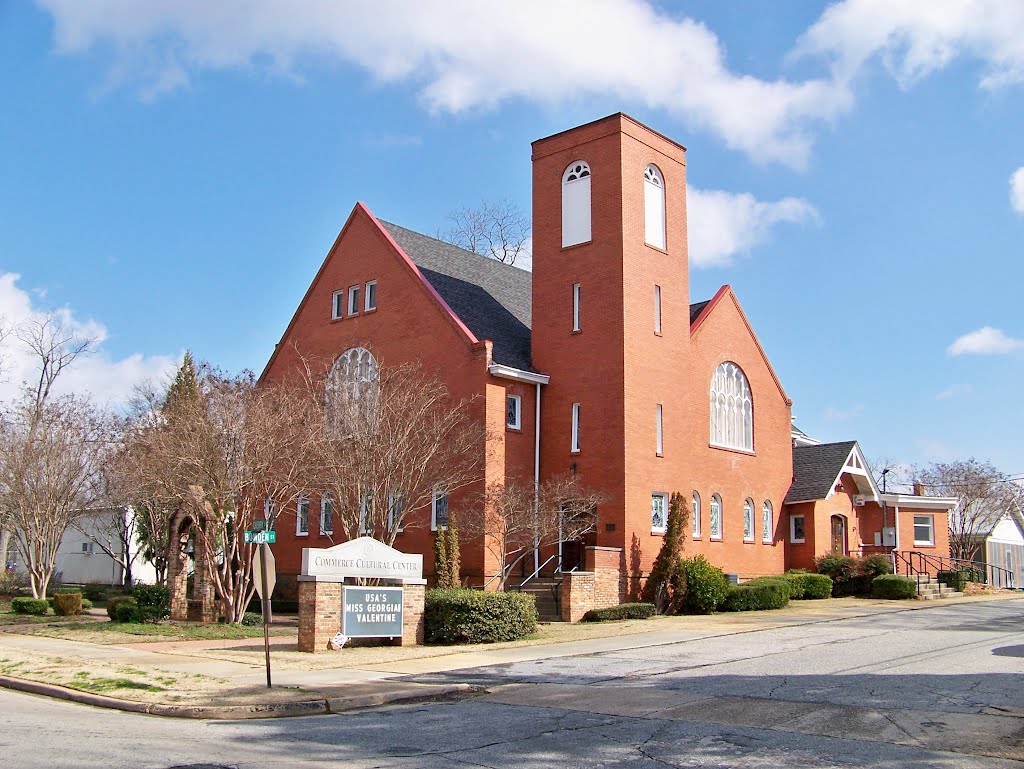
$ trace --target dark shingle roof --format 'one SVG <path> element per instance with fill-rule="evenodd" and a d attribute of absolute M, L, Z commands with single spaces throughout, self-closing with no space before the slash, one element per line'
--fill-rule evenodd
<path fill-rule="evenodd" d="M 524 370 L 531 369 L 531 347 L 532 277 L 530 272 L 481 256 L 458 247 L 381 220 L 382 225 L 463 323 L 481 340 L 488 339 L 493 342 L 493 361 Z"/>
<path fill-rule="evenodd" d="M 690 305 L 690 324 L 692 325 L 700 314 L 709 303 L 709 300 Z"/>
<path fill-rule="evenodd" d="M 846 461 L 857 441 L 847 441 L 809 446 L 793 447 L 793 483 L 786 496 L 785 503 L 824 499 L 842 470 Z"/>

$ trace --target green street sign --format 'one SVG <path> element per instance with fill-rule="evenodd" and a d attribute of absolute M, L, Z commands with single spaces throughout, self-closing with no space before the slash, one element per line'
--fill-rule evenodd
<path fill-rule="evenodd" d="M 276 543 L 276 531 L 256 531 L 246 530 L 244 533 L 244 542 L 255 544 L 272 544 Z"/>
<path fill-rule="evenodd" d="M 267 522 L 265 518 L 257 518 L 253 520 L 251 526 L 251 530 L 255 532 L 266 531 Z"/>

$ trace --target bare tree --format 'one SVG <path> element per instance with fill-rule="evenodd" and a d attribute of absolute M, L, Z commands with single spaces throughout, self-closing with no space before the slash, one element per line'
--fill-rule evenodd
<path fill-rule="evenodd" d="M 29 574 L 33 595 L 38 598 L 44 597 L 54 571 L 58 548 L 68 526 L 78 516 L 95 505 L 100 497 L 99 473 L 110 447 L 109 418 L 87 402 L 73 396 L 49 397 L 38 404 L 32 392 L 27 392 L 12 407 L 5 409 L 0 421 L 0 518 L 4 528 L 16 532 L 15 541 Z"/>
<path fill-rule="evenodd" d="M 512 266 L 520 256 L 527 255 L 531 234 L 531 223 L 529 217 L 511 200 L 505 199 L 500 201 L 483 201 L 477 208 L 463 207 L 450 211 L 447 217 L 451 226 L 437 233 L 439 239 L 486 257 L 492 258 Z"/>
<path fill-rule="evenodd" d="M 25 383 L 20 397 L 0 409 L 0 529 L 12 533 L 30 576 L 34 596 L 43 598 L 52 576 L 61 539 L 72 519 L 95 504 L 99 496 L 99 472 L 110 447 L 110 418 L 80 397 L 54 395 L 53 388 L 60 375 L 81 355 L 91 349 L 96 340 L 81 337 L 65 327 L 58 315 L 51 314 L 41 319 L 33 319 L 14 327 L 13 333 L 34 359 L 38 373 L 33 381 Z"/>
<path fill-rule="evenodd" d="M 310 486 L 329 498 L 337 526 L 335 533 L 346 540 L 366 534 L 392 545 L 400 530 L 420 524 L 411 513 L 429 506 L 435 493 L 449 495 L 481 479 L 486 432 L 470 415 L 473 402 L 453 400 L 444 385 L 416 363 L 390 367 L 382 366 L 367 382 L 326 381 L 323 388 L 323 422 L 327 427 L 320 435 L 316 465 L 308 479 Z"/>
<path fill-rule="evenodd" d="M 949 518 L 950 553 L 952 557 L 971 560 L 976 554 L 980 541 L 1002 515 L 1014 507 L 1016 487 L 1007 476 L 987 461 L 972 459 L 944 462 L 936 462 L 926 466 L 915 468 L 914 475 L 929 495 L 955 497 L 958 503 Z"/>
<path fill-rule="evenodd" d="M 496 562 L 503 565 L 498 582 L 498 589 L 503 591 L 514 566 L 535 549 L 580 539 L 595 529 L 597 522 L 597 506 L 607 500 L 606 494 L 587 487 L 576 475 L 560 475 L 549 480 L 535 489 L 533 484 L 512 478 L 502 483 L 488 485 L 476 509 L 478 514 L 459 516 L 465 541 L 483 538 L 484 546 Z"/>

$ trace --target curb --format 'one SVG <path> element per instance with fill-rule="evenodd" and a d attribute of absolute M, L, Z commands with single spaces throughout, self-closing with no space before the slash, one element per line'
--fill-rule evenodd
<path fill-rule="evenodd" d="M 447 685 L 415 685 L 419 690 L 396 691 L 316 699 L 298 702 L 243 705 L 176 705 L 136 702 L 81 691 L 61 686 L 0 675 L 0 687 L 92 706 L 161 717 L 215 720 L 244 720 L 334 714 L 352 710 L 406 701 L 419 700 L 452 694 L 478 691 L 479 687 L 464 683 Z"/>

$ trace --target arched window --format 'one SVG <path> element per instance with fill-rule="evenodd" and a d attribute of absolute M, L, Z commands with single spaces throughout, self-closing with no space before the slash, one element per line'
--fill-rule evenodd
<path fill-rule="evenodd" d="M 694 490 L 692 497 L 692 539 L 698 539 L 701 535 L 701 500 L 698 492 Z"/>
<path fill-rule="evenodd" d="M 722 514 L 722 502 L 721 498 L 718 494 L 714 494 L 711 499 L 709 507 L 710 509 L 709 519 L 710 539 L 715 540 L 721 540 L 723 537 Z"/>
<path fill-rule="evenodd" d="M 648 165 L 644 172 L 645 239 L 645 243 L 664 250 L 666 246 L 666 213 L 664 180 L 659 169 L 653 165 Z"/>
<path fill-rule="evenodd" d="M 574 161 L 564 172 L 562 180 L 562 247 L 566 247 L 591 241 L 591 173 L 589 165 L 584 161 Z"/>
<path fill-rule="evenodd" d="M 718 366 L 712 380 L 710 390 L 710 442 L 715 445 L 753 451 L 753 432 L 752 399 L 748 382 L 743 372 L 734 362 L 724 362 Z"/>
<path fill-rule="evenodd" d="M 372 354 L 364 348 L 356 347 L 345 351 L 334 363 L 327 377 L 325 392 L 326 412 L 334 427 L 353 434 L 375 413 L 379 394 L 379 371 L 377 362 Z"/>
<path fill-rule="evenodd" d="M 743 525 L 744 523 L 743 536 L 744 542 L 753 542 L 755 537 L 754 529 L 755 525 L 754 516 L 754 502 L 749 498 L 744 501 L 743 514 Z"/>
<path fill-rule="evenodd" d="M 773 509 L 770 501 L 766 500 L 763 505 L 762 510 L 762 542 L 766 544 L 773 544 L 774 536 Z"/>

